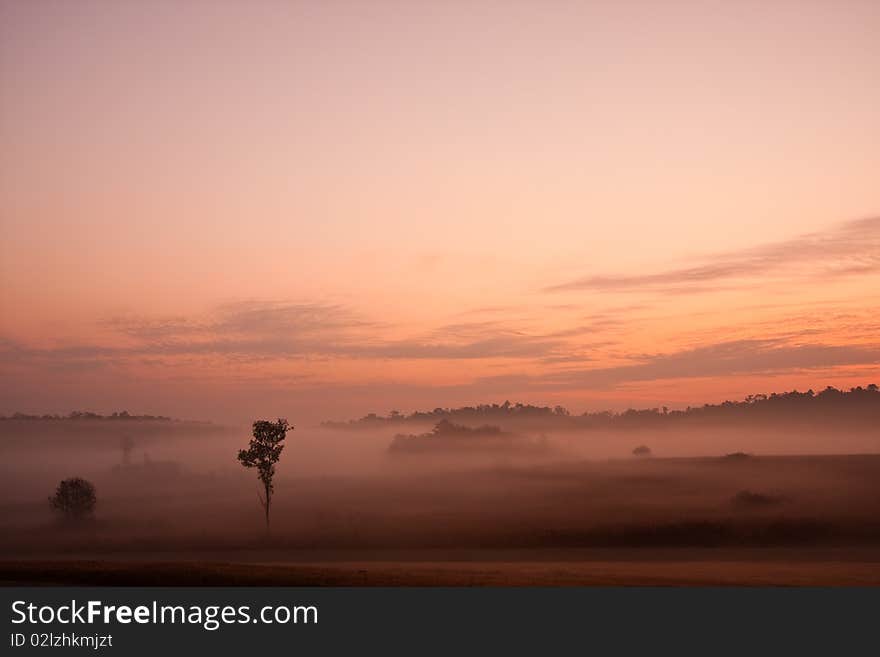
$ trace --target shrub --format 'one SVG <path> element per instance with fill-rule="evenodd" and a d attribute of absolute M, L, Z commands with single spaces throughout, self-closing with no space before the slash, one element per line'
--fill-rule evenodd
<path fill-rule="evenodd" d="M 63 480 L 59 484 L 54 495 L 48 499 L 52 508 L 62 514 L 65 518 L 77 520 L 85 518 L 93 513 L 96 503 L 96 493 L 94 485 L 90 482 L 84 479 L 76 477 Z"/>
<path fill-rule="evenodd" d="M 738 508 L 747 509 L 762 508 L 772 506 L 779 504 L 784 500 L 780 497 L 758 493 L 747 490 L 742 490 L 732 497 L 731 503 Z"/>

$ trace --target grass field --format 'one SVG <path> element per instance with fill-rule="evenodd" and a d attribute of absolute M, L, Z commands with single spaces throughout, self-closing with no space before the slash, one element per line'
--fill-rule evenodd
<path fill-rule="evenodd" d="M 251 479 L 236 471 L 208 476 L 193 473 L 159 477 L 135 468 L 94 472 L 100 502 L 94 519 L 76 526 L 54 517 L 41 494 L 57 475 L 45 474 L 3 483 L 9 494 L 0 507 L 0 583 L 13 584 L 403 586 L 717 585 L 721 586 L 880 585 L 880 455 L 822 455 L 553 462 L 443 468 L 391 463 L 381 472 L 343 476 L 279 478 L 270 533 L 266 531 Z"/>
<path fill-rule="evenodd" d="M 346 555 L 339 555 L 333 560 L 246 561 L 203 560 L 171 561 L 130 559 L 126 560 L 0 560 L 0 583 L 7 585 L 240 586 L 750 586 L 880 586 L 880 552 L 869 550 L 798 551 L 794 550 L 675 550 L 663 552 L 634 550 L 621 553 L 598 551 L 591 553 L 551 551 L 544 555 L 472 550 L 458 557 L 440 559 L 432 552 L 381 556 L 377 559 L 346 560 Z M 274 558 L 274 554 L 258 554 L 251 558 Z"/>

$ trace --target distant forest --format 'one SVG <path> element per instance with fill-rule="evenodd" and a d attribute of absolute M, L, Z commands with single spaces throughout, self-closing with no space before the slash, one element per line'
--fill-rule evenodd
<path fill-rule="evenodd" d="M 861 425 L 873 423 L 880 431 L 880 391 L 876 383 L 843 391 L 830 386 L 817 393 L 812 390 L 750 395 L 741 401 L 729 401 L 672 411 L 666 407 L 627 410 L 622 412 L 602 411 L 573 415 L 563 406 L 536 406 L 519 403 L 487 404 L 457 408 L 436 408 L 432 411 L 417 411 L 407 415 L 393 410 L 386 417 L 372 413 L 357 420 L 324 422 L 321 426 L 334 429 L 366 429 L 413 423 L 435 423 L 444 419 L 461 424 L 476 423 L 515 423 L 537 427 L 565 429 L 605 429 L 672 426 L 687 423 L 767 423 L 854 424 Z"/>
<path fill-rule="evenodd" d="M 35 415 L 18 413 L 8 416 L 0 416 L 0 433 L 4 446 L 17 442 L 26 443 L 34 440 L 49 441 L 56 440 L 67 442 L 75 440 L 78 445 L 89 443 L 100 444 L 117 444 L 121 438 L 136 439 L 140 444 L 160 438 L 193 437 L 213 435 L 227 430 L 224 426 L 208 421 L 174 419 L 166 416 L 146 415 L 134 415 L 124 411 L 103 415 L 86 411 L 75 411 L 66 415 L 52 414 Z"/>
<path fill-rule="evenodd" d="M 181 422 L 184 420 L 176 420 L 166 416 L 142 415 L 131 415 L 127 411 L 115 412 L 110 415 L 103 415 L 86 411 L 74 411 L 66 415 L 50 414 L 34 415 L 17 412 L 9 416 L 4 416 L 0 415 L 0 421 L 9 420 L 48 421 L 91 420 L 96 421 L 151 421 L 174 422 Z"/>

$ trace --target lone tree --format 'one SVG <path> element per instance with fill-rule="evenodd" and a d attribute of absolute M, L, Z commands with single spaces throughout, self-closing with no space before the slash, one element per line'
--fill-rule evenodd
<path fill-rule="evenodd" d="M 652 454 L 652 450 L 648 447 L 644 445 L 640 445 L 632 450 L 632 454 L 637 457 L 650 457 Z"/>
<path fill-rule="evenodd" d="M 52 508 L 59 512 L 66 518 L 72 520 L 81 520 L 89 516 L 93 513 L 96 503 L 96 490 L 92 483 L 84 479 L 76 477 L 63 480 L 59 483 L 54 496 L 49 498 L 49 502 Z"/>
<path fill-rule="evenodd" d="M 247 450 L 240 450 L 238 454 L 238 460 L 245 467 L 250 468 L 255 467 L 258 471 L 258 476 L 264 487 L 264 495 L 258 495 L 265 512 L 266 528 L 269 529 L 270 506 L 274 489 L 273 480 L 275 472 L 275 465 L 278 461 L 284 446 L 283 442 L 288 431 L 293 430 L 286 419 L 279 419 L 274 422 L 265 420 L 255 421 L 253 425 L 253 437 L 250 442 Z"/>

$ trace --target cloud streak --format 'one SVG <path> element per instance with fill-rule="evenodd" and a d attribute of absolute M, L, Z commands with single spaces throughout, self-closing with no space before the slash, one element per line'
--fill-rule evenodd
<path fill-rule="evenodd" d="M 558 354 L 566 349 L 565 334 L 535 334 L 513 328 L 509 324 L 497 321 L 465 322 L 441 326 L 422 335 L 400 339 L 385 337 L 389 326 L 369 321 L 344 306 L 249 301 L 219 306 L 203 318 L 170 317 L 157 319 L 138 317 L 113 318 L 103 324 L 127 343 L 114 346 L 94 345 L 48 348 L 32 348 L 10 341 L 0 344 L 0 361 L 10 364 L 37 363 L 53 360 L 73 363 L 106 360 L 124 361 L 136 357 L 221 357 L 238 361 L 275 359 L 326 358 L 424 360 L 465 360 L 498 358 L 537 359 Z M 571 334 L 582 333 L 586 328 L 579 328 Z"/>
<path fill-rule="evenodd" d="M 749 279 L 779 275 L 825 278 L 874 274 L 880 272 L 880 216 L 845 223 L 832 230 L 804 235 L 788 240 L 739 251 L 720 254 L 701 264 L 654 273 L 629 275 L 599 275 L 583 277 L 547 287 L 544 292 L 560 292 L 586 290 L 611 292 L 654 291 L 676 294 L 716 290 L 719 283 L 745 285 Z"/>
<path fill-rule="evenodd" d="M 777 374 L 800 370 L 813 370 L 855 365 L 880 365 L 880 344 L 850 345 L 832 345 L 819 343 L 791 344 L 779 339 L 747 339 L 722 342 L 662 354 L 630 356 L 634 363 L 617 366 L 588 369 L 571 369 L 539 376 L 509 376 L 480 379 L 486 383 L 557 389 L 595 389 L 612 387 L 630 382 L 711 377 L 724 377 L 751 374 Z"/>

